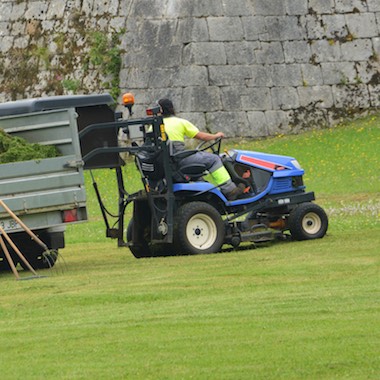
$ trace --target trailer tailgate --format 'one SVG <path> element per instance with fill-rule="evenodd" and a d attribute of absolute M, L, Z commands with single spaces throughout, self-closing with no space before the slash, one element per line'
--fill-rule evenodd
<path fill-rule="evenodd" d="M 77 221 L 87 220 L 86 199 L 83 171 L 76 119 L 77 115 L 74 109 L 63 109 L 16 115 L 11 115 L 0 118 L 0 128 L 4 129 L 8 134 L 24 138 L 29 142 L 56 146 L 60 153 L 59 157 L 8 163 L 0 165 L 0 197 L 7 205 L 15 213 L 32 229 L 45 228 L 59 225 L 65 222 L 64 215 L 64 210 L 75 210 Z M 7 230 L 19 230 L 17 224 L 9 222 L 9 215 L 0 207 L 0 221 Z"/>

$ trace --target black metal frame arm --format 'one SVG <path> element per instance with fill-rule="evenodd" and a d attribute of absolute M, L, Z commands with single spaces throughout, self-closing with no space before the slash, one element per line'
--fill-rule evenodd
<path fill-rule="evenodd" d="M 150 145 L 137 146 L 133 145 L 129 147 L 111 146 L 97 147 L 86 153 L 83 157 L 84 165 L 96 156 L 127 152 L 133 155 L 143 152 L 149 152 L 162 151 L 164 177 L 167 188 L 160 194 L 153 194 L 149 186 L 149 181 L 145 176 L 141 169 L 139 169 L 149 206 L 151 210 L 153 223 L 152 228 L 152 240 L 165 243 L 171 243 L 173 240 L 173 229 L 174 197 L 172 189 L 173 182 L 172 177 L 172 170 L 170 162 L 170 154 L 162 116 L 157 115 L 145 118 L 93 124 L 89 125 L 79 132 L 79 138 L 81 142 L 87 138 L 91 138 L 91 133 L 95 131 L 108 131 L 112 128 L 117 135 L 121 128 L 129 137 L 131 127 L 138 127 L 143 134 L 144 141 L 149 137 Z M 124 228 L 124 218 L 126 206 L 142 194 L 129 194 L 125 189 L 123 175 L 120 167 L 112 167 L 116 172 L 116 177 L 119 193 L 119 206 L 117 228 L 110 227 L 100 193 L 96 185 L 95 180 L 93 183 L 107 230 L 106 237 L 118 238 L 118 245 L 121 246 L 125 245 L 123 234 Z M 165 209 L 159 208 L 155 206 L 157 202 L 167 205 Z M 167 228 L 159 228 L 159 223 L 165 223 Z M 151 126 L 150 132 L 146 132 L 146 126 Z M 161 231 L 165 231 L 164 236 Z"/>

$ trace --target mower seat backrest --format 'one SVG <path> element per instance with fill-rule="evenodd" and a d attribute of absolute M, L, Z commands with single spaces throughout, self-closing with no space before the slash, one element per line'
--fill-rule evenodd
<path fill-rule="evenodd" d="M 174 147 L 173 142 L 169 141 L 170 159 L 172 163 L 173 177 L 173 182 L 186 182 L 199 180 L 206 172 L 206 165 L 202 164 L 197 164 L 185 165 L 181 164 L 183 159 L 197 153 L 199 151 L 195 149 L 189 150 L 184 150 L 176 151 Z"/>

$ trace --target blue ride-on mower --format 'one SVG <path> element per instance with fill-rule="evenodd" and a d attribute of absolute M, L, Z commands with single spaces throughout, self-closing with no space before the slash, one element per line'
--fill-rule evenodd
<path fill-rule="evenodd" d="M 109 145 L 89 150 L 84 156 L 85 168 L 91 169 L 91 159 L 94 163 L 93 168 L 102 167 L 97 156 L 127 152 L 134 157 L 143 183 L 143 189 L 131 194 L 126 191 L 121 166 L 125 164 L 122 160 L 116 159 L 116 164 L 105 166 L 115 168 L 119 192 L 119 209 L 116 226 L 110 227 L 108 216 L 95 182 L 94 185 L 107 229 L 107 237 L 118 238 L 118 246 L 127 246 L 136 258 L 185 254 L 205 254 L 220 252 L 224 244 L 236 249 L 243 243 L 261 243 L 279 239 L 307 240 L 325 237 L 328 226 L 328 218 L 324 210 L 313 202 L 315 198 L 314 192 L 306 191 L 303 181 L 304 171 L 295 158 L 236 149 L 221 153 L 221 139 L 203 142 L 195 149 L 188 150 L 173 154 L 171 143 L 167 138 L 159 107 L 152 107 L 146 111 L 148 116 L 144 118 L 123 120 L 119 118 L 112 122 L 90 125 L 80 132 L 81 140 L 86 141 L 92 132 L 102 130 L 113 131 L 116 135 L 121 128 L 129 137 L 133 130 L 138 130 L 141 135 L 141 143 L 132 142 L 131 146 L 123 147 Z M 182 159 L 201 150 L 207 150 L 220 156 L 233 181 L 238 185 L 243 182 L 246 192 L 243 198 L 231 201 L 226 198 L 218 187 L 204 180 L 205 167 L 201 165 L 186 167 L 181 164 Z M 133 204 L 133 213 L 125 232 L 124 221 L 126 208 L 129 204 Z M 133 98 L 126 96 L 124 102 L 131 112 Z"/>

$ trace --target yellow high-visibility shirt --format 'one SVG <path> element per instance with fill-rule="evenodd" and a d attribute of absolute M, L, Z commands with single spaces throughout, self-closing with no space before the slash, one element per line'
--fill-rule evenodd
<path fill-rule="evenodd" d="M 173 141 L 179 141 L 184 142 L 184 137 L 193 138 L 199 133 L 199 129 L 189 121 L 175 116 L 171 116 L 169 117 L 165 117 L 164 120 L 165 131 L 167 134 L 169 139 Z"/>

